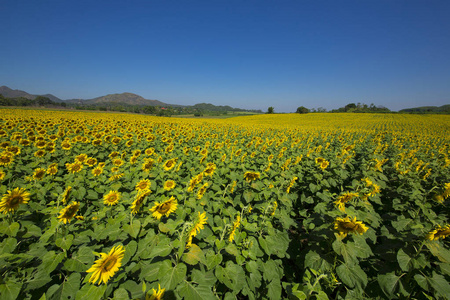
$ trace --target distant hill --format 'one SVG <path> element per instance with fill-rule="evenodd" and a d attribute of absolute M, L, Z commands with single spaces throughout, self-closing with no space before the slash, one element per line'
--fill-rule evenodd
<path fill-rule="evenodd" d="M 157 100 L 149 100 L 142 97 L 138 95 L 131 93 L 123 93 L 119 94 L 110 94 L 96 98 L 83 100 L 84 99 L 74 99 L 66 100 L 67 103 L 71 103 L 81 105 L 97 105 L 118 104 L 130 105 L 145 106 L 168 106 L 168 104 L 162 102 Z"/>
<path fill-rule="evenodd" d="M 13 90 L 6 86 L 1 86 L 0 89 L 0 94 L 7 98 L 17 98 L 21 97 L 32 100 L 36 98 L 38 96 L 42 96 L 46 97 L 55 102 L 61 102 L 63 101 L 59 98 L 51 94 L 37 95 L 30 94 L 24 91 L 20 90 Z"/>
<path fill-rule="evenodd" d="M 398 112 L 400 113 L 444 113 L 442 112 L 450 113 L 450 104 L 449 104 L 438 107 L 436 106 L 426 106 L 411 108 L 403 109 Z"/>
<path fill-rule="evenodd" d="M 111 109 L 115 108 L 123 110 L 124 109 L 130 109 L 130 107 L 138 107 L 137 111 L 142 110 L 142 108 L 150 106 L 157 106 L 166 108 L 170 107 L 174 109 L 180 110 L 184 109 L 196 111 L 227 112 L 225 111 L 249 111 L 262 113 L 260 110 L 251 110 L 235 108 L 228 106 L 218 106 L 208 103 L 201 103 L 189 106 L 185 105 L 168 104 L 157 100 L 150 100 L 136 94 L 125 92 L 127 93 L 111 94 L 90 99 L 73 99 L 63 100 L 51 94 L 39 95 L 46 97 L 55 102 L 70 106 L 75 106 L 82 109 Z M 13 90 L 6 86 L 0 86 L 0 93 L 6 98 L 18 98 L 22 97 L 33 101 L 38 95 L 33 95 L 21 90 Z"/>

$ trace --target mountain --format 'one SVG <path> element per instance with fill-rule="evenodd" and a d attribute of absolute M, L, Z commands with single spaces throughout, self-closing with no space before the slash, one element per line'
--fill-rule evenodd
<path fill-rule="evenodd" d="M 39 95 L 33 95 L 21 90 L 13 90 L 6 86 L 1 86 L 0 89 L 0 94 L 7 98 L 17 98 L 21 97 L 32 100 L 36 98 L 38 96 L 42 96 L 46 97 L 55 102 L 61 102 L 63 101 L 59 98 L 51 94 Z"/>
<path fill-rule="evenodd" d="M 445 112 L 449 113 L 450 111 L 450 104 L 449 104 L 438 107 L 436 106 L 426 106 L 411 108 L 403 109 L 398 112 L 400 113 L 434 113 Z"/>
<path fill-rule="evenodd" d="M 162 102 L 157 100 L 149 100 L 142 97 L 138 95 L 131 93 L 123 93 L 119 94 L 109 94 L 105 96 L 97 97 L 97 98 L 82 100 L 84 99 L 74 99 L 66 100 L 67 103 L 70 103 L 82 105 L 97 105 L 112 104 L 110 103 L 117 104 L 133 105 L 144 106 L 168 106 L 168 104 Z"/>

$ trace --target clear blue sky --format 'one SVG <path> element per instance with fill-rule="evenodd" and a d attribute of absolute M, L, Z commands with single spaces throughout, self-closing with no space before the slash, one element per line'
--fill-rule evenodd
<path fill-rule="evenodd" d="M 148 1 L 71 1 L 1 0 L 0 5 L 0 84 L 35 94 L 51 93 L 62 99 L 79 98 L 87 99 L 113 93 L 132 92 L 149 99 L 157 99 L 166 103 L 188 105 L 205 102 L 242 108 L 267 110 L 272 105 L 276 112 L 294 112 L 298 106 L 332 109 L 354 102 L 383 105 L 393 110 L 424 105 L 441 105 L 450 103 L 450 1 L 379 0 L 329 1 L 222 0 Z"/>

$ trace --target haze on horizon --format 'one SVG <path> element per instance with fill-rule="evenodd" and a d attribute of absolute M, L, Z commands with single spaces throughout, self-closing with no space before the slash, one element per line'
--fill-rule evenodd
<path fill-rule="evenodd" d="M 301 1 L 237 0 L 199 1 L 30 1 L 5 0 L 0 3 L 2 43 L 0 50 L 0 84 L 34 94 L 50 93 L 62 99 L 80 98 L 87 99 L 115 93 L 129 92 L 171 104 L 190 105 L 203 102 L 240 108 L 265 110 L 272 105 L 276 112 L 294 112 L 299 107 L 335 109 L 353 102 L 382 105 L 394 111 L 405 108 L 430 105 L 439 106 L 450 103 L 450 1 L 356 1 Z"/>

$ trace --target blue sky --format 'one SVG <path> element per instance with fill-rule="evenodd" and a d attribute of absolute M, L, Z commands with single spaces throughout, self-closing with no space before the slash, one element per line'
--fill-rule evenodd
<path fill-rule="evenodd" d="M 450 1 L 379 0 L 375 1 L 320 1 L 249 0 L 167 1 L 45 1 L 1 0 L 0 5 L 0 30 L 2 42 L 0 48 L 0 84 L 35 94 L 50 93 L 62 99 L 79 98 L 87 99 L 113 93 L 132 92 L 149 99 L 157 99 L 166 103 L 188 105 L 204 102 L 242 108 L 267 110 L 272 105 L 276 112 L 294 112 L 299 105 L 311 108 L 323 107 L 329 110 L 354 102 L 382 105 L 394 110 L 425 105 L 442 105 L 450 103 Z"/>

